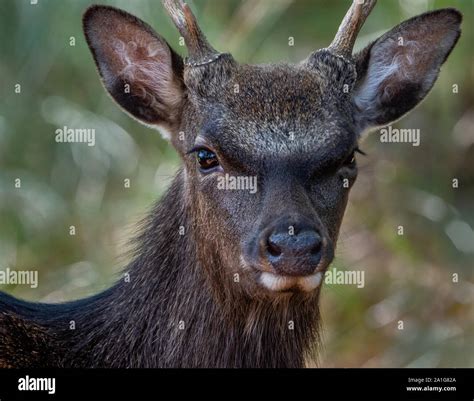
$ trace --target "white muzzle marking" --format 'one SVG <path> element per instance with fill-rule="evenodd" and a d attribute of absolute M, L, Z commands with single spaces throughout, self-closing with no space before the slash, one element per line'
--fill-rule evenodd
<path fill-rule="evenodd" d="M 302 290 L 306 292 L 312 291 L 321 285 L 322 280 L 323 276 L 323 272 L 318 272 L 312 275 L 295 277 L 289 276 L 283 276 L 268 272 L 262 272 L 259 279 L 261 285 L 270 290 L 275 291 L 283 291 L 292 288 L 297 287 Z"/>

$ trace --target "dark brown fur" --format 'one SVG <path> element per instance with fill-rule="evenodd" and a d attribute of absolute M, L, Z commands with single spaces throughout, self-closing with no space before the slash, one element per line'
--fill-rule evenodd
<path fill-rule="evenodd" d="M 316 342 L 318 314 L 317 299 L 308 300 L 297 294 L 288 294 L 269 304 L 265 300 L 239 299 L 238 306 L 231 297 L 222 303 L 216 303 L 210 286 L 202 272 L 201 262 L 196 263 L 195 244 L 188 235 L 179 236 L 177 228 L 188 220 L 184 202 L 176 201 L 182 198 L 182 172 L 176 178 L 168 194 L 144 224 L 144 234 L 139 240 L 136 259 L 130 265 L 131 282 L 121 281 L 108 291 L 86 300 L 58 305 L 30 304 L 15 300 L 3 293 L 0 297 L 0 360 L 2 365 L 13 367 L 61 366 L 72 367 L 299 367 Z M 295 320 L 295 331 L 287 330 L 289 320 Z M 71 320 L 77 325 L 75 330 L 69 330 Z M 179 321 L 184 321 L 184 330 L 179 329 Z M 193 229 L 186 223 L 186 230 Z"/>

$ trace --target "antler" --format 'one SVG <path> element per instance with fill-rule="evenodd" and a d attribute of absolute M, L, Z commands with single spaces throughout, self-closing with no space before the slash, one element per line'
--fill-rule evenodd
<path fill-rule="evenodd" d="M 187 64 L 191 66 L 197 66 L 209 63 L 217 59 L 221 54 L 214 49 L 209 43 L 200 29 L 197 23 L 196 19 L 188 5 L 182 0 L 163 0 L 163 4 L 168 13 L 185 41 L 188 51 L 188 57 Z"/>
<path fill-rule="evenodd" d="M 352 54 L 353 47 L 358 34 L 362 26 L 375 5 L 377 0 L 354 0 L 350 8 L 346 14 L 331 44 L 328 48 L 332 53 L 345 57 L 350 57 Z"/>

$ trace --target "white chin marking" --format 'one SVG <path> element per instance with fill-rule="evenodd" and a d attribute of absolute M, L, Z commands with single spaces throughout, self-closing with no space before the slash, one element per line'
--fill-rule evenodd
<path fill-rule="evenodd" d="M 262 272 L 260 276 L 260 283 L 266 288 L 272 291 L 282 291 L 297 287 L 301 290 L 308 292 L 313 290 L 320 286 L 323 277 L 323 273 L 319 272 L 308 276 L 292 277 L 294 276 L 283 276 L 272 273 L 266 272 Z"/>

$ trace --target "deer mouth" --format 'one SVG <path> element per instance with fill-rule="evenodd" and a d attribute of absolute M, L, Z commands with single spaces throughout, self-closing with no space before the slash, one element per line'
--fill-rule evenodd
<path fill-rule="evenodd" d="M 325 273 L 328 263 L 321 263 L 312 274 L 306 275 L 289 275 L 279 274 L 271 270 L 269 266 L 265 265 L 258 267 L 246 261 L 244 257 L 241 257 L 241 267 L 245 270 L 253 272 L 254 279 L 258 284 L 260 286 L 272 292 L 311 292 L 320 287 L 324 278 Z"/>
<path fill-rule="evenodd" d="M 284 292 L 291 291 L 295 292 L 299 291 L 306 292 L 310 292 L 316 289 L 321 285 L 324 275 L 324 271 L 318 271 L 312 274 L 303 276 L 287 276 L 269 272 L 261 272 L 258 281 L 260 285 L 271 291 L 278 292 Z"/>
<path fill-rule="evenodd" d="M 258 286 L 268 291 L 275 293 L 285 293 L 289 292 L 296 293 L 309 293 L 315 291 L 321 286 L 324 279 L 325 273 L 333 258 L 333 254 L 331 250 L 327 248 L 326 249 L 316 266 L 310 267 L 301 266 L 301 260 L 295 259 L 290 264 L 295 266 L 292 268 L 288 267 L 283 271 L 277 271 L 268 259 L 258 258 L 255 261 L 241 254 L 240 263 L 242 269 L 252 273 L 251 276 Z"/>

